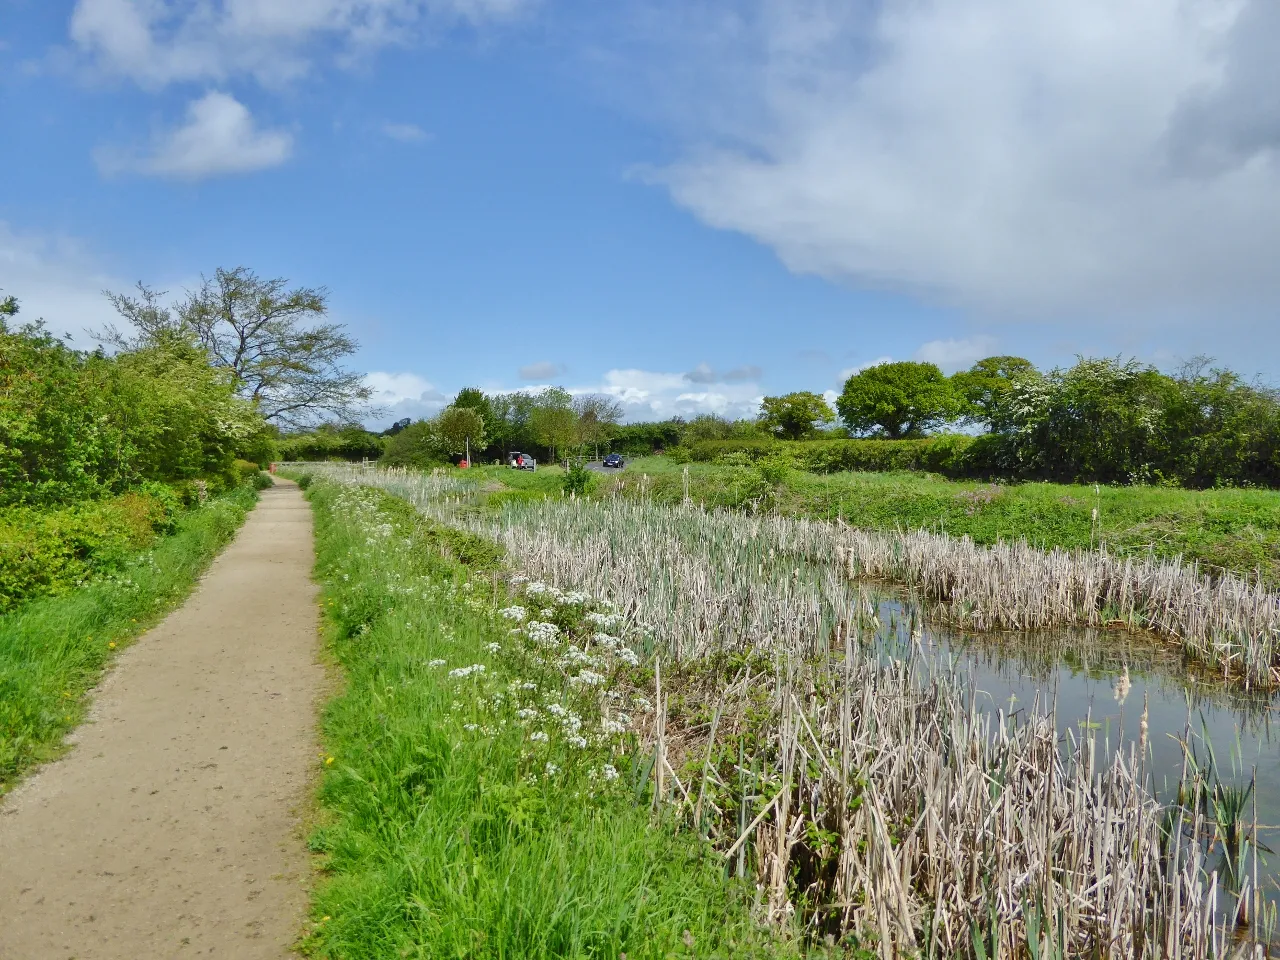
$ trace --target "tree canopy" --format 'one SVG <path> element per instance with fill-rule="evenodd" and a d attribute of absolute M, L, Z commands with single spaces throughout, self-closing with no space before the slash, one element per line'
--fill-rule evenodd
<path fill-rule="evenodd" d="M 176 340 L 193 340 L 205 350 L 213 365 L 228 371 L 238 394 L 252 401 L 265 419 L 279 426 L 297 428 L 327 419 L 350 423 L 371 412 L 368 402 L 373 393 L 359 373 L 345 369 L 341 363 L 359 347 L 340 324 L 322 322 L 328 311 L 328 293 L 324 288 L 289 287 L 284 278 L 264 279 L 245 266 L 228 270 L 220 268 L 171 310 L 163 304 L 164 294 L 139 283 L 137 296 L 107 292 L 108 298 L 132 328 L 132 333 L 110 326 L 98 336 L 105 342 L 124 350 Z"/>
<path fill-rule="evenodd" d="M 872 366 L 850 377 L 837 401 L 837 409 L 850 430 L 858 433 L 879 432 L 889 439 L 917 437 L 960 415 L 963 407 L 947 377 L 932 363 L 904 361 Z"/>
<path fill-rule="evenodd" d="M 821 425 L 833 421 L 836 415 L 822 396 L 809 391 L 798 391 L 779 396 L 763 398 L 759 418 L 761 425 L 774 435 L 783 439 L 798 440 L 813 436 Z"/>
<path fill-rule="evenodd" d="M 995 356 L 980 360 L 968 370 L 954 374 L 951 379 L 958 397 L 965 405 L 964 415 L 973 422 L 984 424 L 992 431 L 999 432 L 1006 428 L 1003 418 L 1007 410 L 1007 402 L 1014 384 L 1038 374 L 1031 361 L 1015 356 Z"/>

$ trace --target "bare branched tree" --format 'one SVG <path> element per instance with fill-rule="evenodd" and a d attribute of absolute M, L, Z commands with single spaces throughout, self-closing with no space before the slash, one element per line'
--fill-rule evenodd
<path fill-rule="evenodd" d="M 358 343 L 344 332 L 343 325 L 322 322 L 327 313 L 328 292 L 324 288 L 288 287 L 287 279 L 262 279 L 245 266 L 229 270 L 218 269 L 212 278 L 203 277 L 200 287 L 172 310 L 162 304 L 163 295 L 139 283 L 137 296 L 107 293 L 108 298 L 136 332 L 129 334 L 112 327 L 97 336 L 103 342 L 126 349 L 176 336 L 192 339 L 206 349 L 212 363 L 231 372 L 241 395 L 253 401 L 267 420 L 283 428 L 303 427 L 324 419 L 351 423 L 376 412 L 368 403 L 372 393 L 361 374 L 343 368 L 342 361 L 357 351 Z"/>

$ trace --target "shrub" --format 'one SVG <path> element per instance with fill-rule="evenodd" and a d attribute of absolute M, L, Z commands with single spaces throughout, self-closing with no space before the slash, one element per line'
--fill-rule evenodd
<path fill-rule="evenodd" d="M 690 450 L 691 459 L 702 462 L 743 465 L 782 458 L 791 466 L 814 472 L 924 470 L 955 476 L 970 474 L 969 451 L 976 441 L 972 436 L 952 434 L 917 440 L 838 439 L 787 442 L 767 439 L 705 441 L 694 445 Z"/>
<path fill-rule="evenodd" d="M 589 471 L 582 462 L 574 462 L 565 473 L 563 484 L 564 493 L 580 496 L 585 495 L 591 487 L 593 477 Z"/>
<path fill-rule="evenodd" d="M 157 532 L 169 532 L 177 521 L 177 498 L 173 492 L 156 484 L 150 491 L 139 490 L 108 500 L 49 510 L 23 507 L 8 509 L 0 520 L 0 611 L 5 611 L 33 597 L 61 594 L 88 579 L 118 569 L 130 555 L 151 544 Z"/>

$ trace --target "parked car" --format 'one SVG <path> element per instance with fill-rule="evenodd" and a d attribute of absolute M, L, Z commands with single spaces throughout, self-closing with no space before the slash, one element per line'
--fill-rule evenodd
<path fill-rule="evenodd" d="M 512 452 L 508 459 L 508 466 L 515 469 L 536 470 L 536 459 L 527 454 L 516 452 Z"/>
<path fill-rule="evenodd" d="M 621 455 L 614 453 L 606 456 L 603 461 L 603 467 L 608 468 L 620 469 L 624 467 L 624 461 Z"/>

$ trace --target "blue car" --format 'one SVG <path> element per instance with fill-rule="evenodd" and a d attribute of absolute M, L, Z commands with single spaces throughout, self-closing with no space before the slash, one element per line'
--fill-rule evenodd
<path fill-rule="evenodd" d="M 620 469 L 624 467 L 624 460 L 619 454 L 608 454 L 603 461 L 603 467 L 607 468 Z"/>

